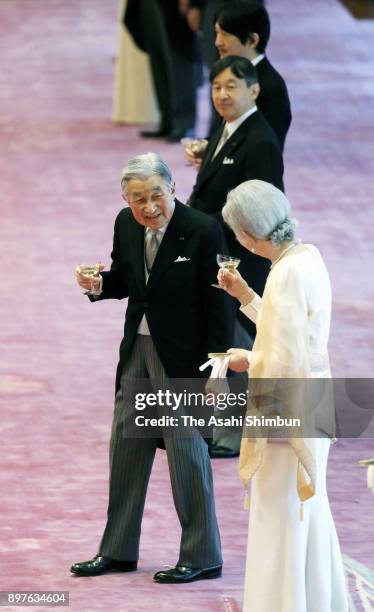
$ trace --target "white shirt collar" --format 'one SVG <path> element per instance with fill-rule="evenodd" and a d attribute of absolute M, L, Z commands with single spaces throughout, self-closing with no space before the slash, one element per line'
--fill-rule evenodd
<path fill-rule="evenodd" d="M 252 65 L 255 66 L 260 63 L 260 62 L 265 56 L 265 54 L 261 54 L 255 57 L 255 58 L 251 60 Z"/>
<path fill-rule="evenodd" d="M 151 232 L 156 231 L 161 233 L 164 234 L 167 228 L 169 222 L 163 226 L 159 228 L 156 229 L 158 230 L 154 230 L 148 227 L 145 228 L 146 235 L 147 234 Z"/>
<path fill-rule="evenodd" d="M 226 128 L 230 137 L 247 118 L 252 114 L 257 111 L 257 106 L 255 105 L 251 109 L 234 121 L 226 124 Z M 251 62 L 254 67 L 261 62 L 260 61 L 265 57 L 265 54 L 260 54 L 254 58 Z"/>
<path fill-rule="evenodd" d="M 248 117 L 257 111 L 257 106 L 255 105 L 245 113 L 239 117 L 235 120 L 229 123 L 226 122 L 225 126 L 227 130 L 228 134 L 228 137 L 231 137 L 232 135 Z"/>

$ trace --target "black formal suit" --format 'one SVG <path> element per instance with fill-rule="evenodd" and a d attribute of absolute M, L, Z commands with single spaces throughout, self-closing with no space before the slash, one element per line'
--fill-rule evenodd
<path fill-rule="evenodd" d="M 217 218 L 224 226 L 229 254 L 240 259 L 239 271 L 247 282 L 258 294 L 262 295 L 270 265 L 268 261 L 250 252 L 240 245 L 232 231 L 223 222 L 221 211 L 225 203 L 228 192 L 246 180 L 260 179 L 271 183 L 283 190 L 283 161 L 277 137 L 258 109 L 245 120 L 226 142 L 220 151 L 213 157 L 225 125 L 218 128 L 210 138 L 196 182 L 188 203 L 193 207 Z M 222 448 L 238 452 L 240 447 L 241 427 L 221 429 L 213 434 L 213 457 L 216 450 Z M 255 325 L 241 313 L 237 301 L 237 319 L 240 324 L 235 327 L 235 346 L 249 349 L 256 332 Z M 236 405 L 226 416 L 242 416 L 242 407 Z"/>
<path fill-rule="evenodd" d="M 287 87 L 283 78 L 272 65 L 265 56 L 256 66 L 260 88 L 260 92 L 256 102 L 259 108 L 270 125 L 278 137 L 281 148 L 283 150 L 287 133 L 292 119 L 290 102 Z"/>
<path fill-rule="evenodd" d="M 258 109 L 245 120 L 227 141 L 217 155 L 212 159 L 224 128 L 223 124 L 210 138 L 196 182 L 188 203 L 193 208 L 214 216 L 223 223 L 221 211 L 225 203 L 228 192 L 246 180 L 255 179 L 263 180 L 271 183 L 283 191 L 283 165 L 282 156 L 276 136 Z M 241 260 L 239 270 L 248 283 L 257 293 L 262 294 L 269 268 L 268 261 L 249 252 L 238 243 L 232 231 L 224 224 L 225 233 L 228 246 L 229 254 L 238 256 Z M 253 338 L 255 334 L 255 325 L 239 312 L 238 318 Z M 224 163 L 230 160 L 234 163 Z"/>
<path fill-rule="evenodd" d="M 135 415 L 134 398 L 126 392 L 138 379 L 147 378 L 158 386 L 160 379 L 169 389 L 168 378 L 189 378 L 201 376 L 197 366 L 207 360 L 207 351 L 223 351 L 231 344 L 234 316 L 232 300 L 222 292 L 210 286 L 217 274 L 216 253 L 222 251 L 224 238 L 220 225 L 208 216 L 187 207 L 176 201 L 174 213 L 167 227 L 146 283 L 144 255 L 144 227 L 137 223 L 128 207 L 120 212 L 115 223 L 111 270 L 103 273 L 103 291 L 98 300 L 128 298 L 124 334 L 120 349 L 120 358 L 116 382 L 116 398 L 110 447 L 110 486 L 107 522 L 99 549 L 99 555 L 118 560 L 138 560 L 141 523 L 147 487 L 158 442 L 157 437 L 124 436 L 128 416 Z M 222 563 L 219 532 L 215 512 L 212 476 L 207 444 L 199 435 L 193 438 L 164 435 L 174 502 L 182 528 L 182 534 L 178 565 L 196 568 L 215 567 Z M 151 335 L 142 335 L 137 332 L 144 313 Z"/>
<path fill-rule="evenodd" d="M 138 47 L 149 54 L 152 75 L 161 116 L 161 128 L 184 132 L 194 127 L 196 116 L 197 63 L 200 59 L 199 45 L 196 34 L 190 29 L 186 20 L 179 12 L 178 0 L 128 0 L 123 20 Z"/>
<path fill-rule="evenodd" d="M 123 23 L 128 29 L 138 47 L 147 53 L 147 24 L 155 30 L 160 25 L 158 21 L 157 14 L 152 10 L 155 5 L 161 10 L 171 46 L 187 59 L 194 61 L 200 58 L 195 34 L 189 27 L 186 20 L 179 11 L 178 0 L 128 0 L 123 17 Z"/>
<path fill-rule="evenodd" d="M 159 249 L 147 283 L 145 281 L 144 254 L 144 227 L 136 222 L 129 208 L 123 209 L 119 214 L 115 223 L 111 270 L 103 273 L 103 291 L 99 299 L 116 298 L 129 298 L 125 322 L 124 335 L 120 348 L 120 359 L 117 372 L 116 391 L 119 387 L 120 377 L 124 364 L 131 356 L 132 347 L 141 319 L 145 313 L 154 344 L 167 374 L 172 378 L 192 378 L 202 376 L 197 367 L 206 360 L 208 352 L 225 351 L 232 337 L 233 319 L 232 300 L 210 285 L 216 282 L 217 269 L 216 254 L 225 248 L 223 233 L 219 225 L 207 216 L 191 210 L 176 200 L 175 210 Z M 186 261 L 174 262 L 179 257 L 185 257 Z"/>

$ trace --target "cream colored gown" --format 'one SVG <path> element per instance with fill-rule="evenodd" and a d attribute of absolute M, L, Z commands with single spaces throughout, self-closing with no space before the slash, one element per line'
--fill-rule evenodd
<path fill-rule="evenodd" d="M 129 33 L 123 25 L 122 20 L 128 0 L 120 0 L 119 5 L 118 50 L 115 69 L 114 81 L 112 118 L 114 122 L 127 124 L 156 123 L 160 119 L 155 98 L 148 55 L 136 47 Z"/>
<path fill-rule="evenodd" d="M 314 457 L 317 493 L 303 504 L 304 520 L 300 520 L 300 502 L 296 486 L 297 456 L 287 441 L 268 442 L 265 446 L 261 465 L 252 478 L 243 612 L 348 612 L 348 602 L 340 549 L 326 491 L 326 468 L 330 442 L 328 438 L 312 438 L 304 441 Z M 331 292 L 328 274 L 318 250 L 314 246 L 300 244 L 291 249 L 273 266 L 268 278 L 262 300 L 258 296 L 246 307 L 241 310 L 251 318 L 256 318 L 257 334 L 250 360 L 249 377 L 284 378 L 330 377 L 327 347 L 330 326 Z"/>

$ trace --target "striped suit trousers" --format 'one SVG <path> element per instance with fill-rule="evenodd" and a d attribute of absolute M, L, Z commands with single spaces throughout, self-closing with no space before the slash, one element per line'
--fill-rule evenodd
<path fill-rule="evenodd" d="M 167 385 L 167 377 L 150 336 L 137 335 L 131 357 L 124 367 L 121 379 L 121 388 L 116 395 L 110 446 L 110 467 L 109 500 L 107 521 L 98 554 L 119 560 L 138 560 L 139 544 L 142 518 L 147 488 L 157 446 L 157 438 L 123 438 L 124 411 L 135 411 L 134 405 L 126 404 L 124 389 L 135 379 L 145 378 L 163 380 Z M 216 518 L 211 465 L 206 443 L 200 435 L 190 438 L 164 437 L 174 503 L 182 529 L 181 541 L 178 564 L 197 568 L 217 566 L 222 563 L 219 529 Z"/>

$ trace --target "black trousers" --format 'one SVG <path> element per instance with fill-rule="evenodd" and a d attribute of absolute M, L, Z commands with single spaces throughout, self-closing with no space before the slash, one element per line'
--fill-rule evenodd
<path fill-rule="evenodd" d="M 188 58 L 172 45 L 168 33 L 162 5 L 158 0 L 140 0 L 143 34 L 145 47 L 150 59 L 152 76 L 156 95 L 161 116 L 161 128 L 185 131 L 193 129 L 196 118 L 197 68 L 197 62 Z"/>

